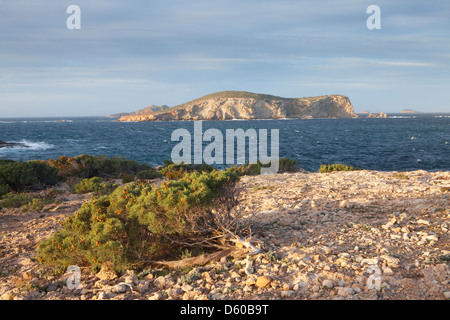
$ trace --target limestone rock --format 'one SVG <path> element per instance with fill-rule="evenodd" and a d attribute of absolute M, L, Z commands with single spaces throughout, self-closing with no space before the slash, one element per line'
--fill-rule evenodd
<path fill-rule="evenodd" d="M 329 95 L 306 98 L 284 98 L 270 95 L 258 94 L 248 92 L 230 91 L 225 91 L 211 94 L 183 104 L 157 112 L 152 112 L 148 114 L 130 115 L 121 117 L 118 121 L 144 121 L 199 120 L 220 120 L 243 119 L 258 119 L 309 118 L 354 118 L 358 117 L 355 113 L 352 105 L 348 97 L 340 95 Z"/>
<path fill-rule="evenodd" d="M 96 278 L 97 277 L 101 280 L 113 280 L 117 278 L 117 274 L 105 267 L 102 267 L 100 271 L 96 274 Z"/>
<path fill-rule="evenodd" d="M 272 280 L 269 276 L 263 275 L 265 276 L 260 276 L 256 281 L 255 286 L 261 288 L 266 287 Z"/>

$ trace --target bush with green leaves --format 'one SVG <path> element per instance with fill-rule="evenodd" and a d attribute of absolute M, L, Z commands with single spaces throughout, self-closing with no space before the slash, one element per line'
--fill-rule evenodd
<path fill-rule="evenodd" d="M 280 173 L 291 172 L 297 172 L 299 169 L 297 161 L 293 159 L 284 158 L 280 158 L 279 161 L 279 168 L 278 172 Z"/>
<path fill-rule="evenodd" d="M 18 208 L 27 204 L 32 201 L 33 197 L 30 195 L 23 193 L 10 192 L 5 195 L 4 195 L 2 200 L 1 203 L 2 207 L 9 208 Z"/>
<path fill-rule="evenodd" d="M 327 173 L 337 171 L 349 171 L 362 170 L 359 168 L 348 165 L 336 163 L 334 164 L 322 164 L 319 170 L 319 173 Z"/>
<path fill-rule="evenodd" d="M 163 176 L 170 180 L 174 180 L 178 179 L 182 177 L 187 173 L 192 172 L 210 172 L 215 169 L 210 165 L 204 164 L 188 164 L 184 163 L 178 164 L 166 159 L 164 162 L 164 166 L 158 169 L 158 173 Z"/>
<path fill-rule="evenodd" d="M 134 181 L 135 177 L 132 175 L 124 173 L 123 175 L 122 173 L 121 179 L 123 184 L 126 184 Z"/>
<path fill-rule="evenodd" d="M 140 171 L 152 168 L 148 165 L 139 163 L 134 160 L 129 160 L 122 157 L 108 157 L 103 155 L 97 156 L 87 155 L 83 154 L 83 155 L 72 157 L 61 156 L 57 159 L 51 159 L 47 162 L 52 166 L 57 168 L 60 176 L 65 177 L 71 177 L 75 176 L 81 178 L 90 178 L 96 176 L 107 178 L 120 178 L 124 173 L 133 175 Z"/>
<path fill-rule="evenodd" d="M 38 194 L 34 193 L 30 194 L 22 193 L 10 192 L 4 196 L 1 202 L 2 207 L 9 208 L 22 208 L 19 210 L 23 213 L 28 212 L 39 212 L 43 210 L 46 205 L 55 201 L 55 196 L 51 190 L 48 194 Z"/>
<path fill-rule="evenodd" d="M 143 170 L 136 173 L 136 177 L 137 179 L 146 180 L 158 178 L 162 176 L 157 170 L 153 168 L 148 168 L 150 169 Z"/>
<path fill-rule="evenodd" d="M 222 188 L 237 181 L 238 175 L 230 171 L 215 171 L 209 172 L 196 172 L 188 173 L 178 180 L 164 182 L 161 187 L 153 187 L 149 182 L 143 181 L 133 182 L 123 187 L 119 187 L 109 195 L 94 197 L 63 223 L 61 230 L 39 244 L 37 260 L 44 264 L 63 267 L 73 264 L 80 266 L 88 266 L 96 270 L 104 265 L 118 272 L 131 268 L 137 268 L 149 260 L 168 255 L 179 249 L 174 247 L 173 240 L 190 238 L 193 223 L 203 223 L 208 217 L 201 214 L 203 208 L 211 207 L 214 200 L 220 196 Z"/>
<path fill-rule="evenodd" d="M 94 177 L 90 178 L 86 178 L 82 180 L 74 186 L 74 191 L 79 194 L 83 194 L 93 192 L 94 194 L 99 195 L 111 193 L 114 189 L 118 187 L 118 185 L 110 182 L 104 182 L 102 178 L 98 177 Z"/>
<path fill-rule="evenodd" d="M 258 159 L 257 162 L 252 164 L 248 163 L 244 165 L 239 166 L 235 166 L 229 169 L 241 175 L 257 175 L 261 174 L 261 168 L 270 167 L 272 164 L 263 165 Z M 296 160 L 285 158 L 279 158 L 279 166 L 278 173 L 293 172 L 298 172 L 299 168 Z"/>
<path fill-rule="evenodd" d="M 21 212 L 40 212 L 44 209 L 45 205 L 49 202 L 39 197 L 35 197 L 37 198 L 32 198 L 32 200 L 26 204 L 21 208 Z"/>
<path fill-rule="evenodd" d="M 0 197 L 10 191 L 22 192 L 25 191 L 32 190 L 54 185 L 58 182 L 57 170 L 46 163 L 46 162 L 35 160 L 25 162 L 21 161 L 2 160 L 0 163 Z"/>

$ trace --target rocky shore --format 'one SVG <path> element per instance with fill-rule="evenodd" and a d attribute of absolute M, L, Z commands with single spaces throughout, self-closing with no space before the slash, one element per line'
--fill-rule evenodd
<path fill-rule="evenodd" d="M 398 172 L 360 171 L 325 173 L 293 173 L 264 176 L 244 176 L 238 184 L 241 189 L 240 203 L 237 208 L 253 221 L 252 243 L 262 249 L 261 253 L 238 258 L 224 257 L 219 261 L 184 270 L 150 269 L 137 273 L 129 271 L 120 276 L 103 269 L 95 275 L 82 268 L 80 288 L 70 290 L 66 284 L 68 274 L 48 274 L 34 259 L 37 243 L 57 230 L 61 222 L 89 199 L 90 195 L 74 195 L 60 185 L 59 202 L 49 205 L 41 212 L 22 213 L 17 209 L 1 209 L 0 217 L 0 300 L 100 300 L 108 299 L 131 300 L 161 300 L 165 299 L 206 300 L 236 299 L 241 300 L 269 299 L 308 300 L 333 300 L 337 299 L 356 300 L 376 299 L 381 300 L 441 300 L 450 298 L 450 172 L 434 172 L 418 171 L 399 173 Z"/>
<path fill-rule="evenodd" d="M 0 140 L 0 149 L 3 148 L 10 148 L 19 147 L 26 148 L 27 146 L 25 144 L 21 143 L 11 142 L 7 142 Z"/>

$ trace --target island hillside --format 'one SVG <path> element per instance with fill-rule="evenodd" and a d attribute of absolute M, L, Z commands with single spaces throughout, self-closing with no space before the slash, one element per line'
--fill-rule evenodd
<path fill-rule="evenodd" d="M 159 111 L 155 111 L 144 114 L 123 116 L 117 121 L 166 121 L 189 120 L 228 120 L 241 119 L 245 120 L 258 119 L 273 119 L 298 118 L 302 119 L 321 118 L 358 118 L 348 97 L 341 95 L 329 95 L 301 98 L 285 98 L 271 95 L 254 93 L 242 91 L 224 91 L 207 95 L 183 104 Z"/>
<path fill-rule="evenodd" d="M 166 105 L 158 106 L 154 105 L 150 105 L 152 106 L 149 106 L 133 112 L 126 112 L 114 114 L 107 116 L 110 118 L 119 118 L 125 116 L 131 116 L 144 115 L 159 111 L 162 111 L 168 108 L 170 108 Z"/>

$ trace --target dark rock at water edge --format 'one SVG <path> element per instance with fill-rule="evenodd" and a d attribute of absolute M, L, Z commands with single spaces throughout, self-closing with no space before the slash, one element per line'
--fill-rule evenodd
<path fill-rule="evenodd" d="M 26 145 L 22 143 L 10 142 L 5 142 L 1 140 L 0 141 L 0 149 L 2 148 L 6 148 L 23 147 L 27 147 Z"/>

